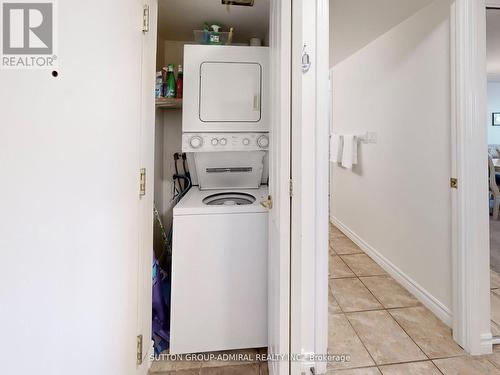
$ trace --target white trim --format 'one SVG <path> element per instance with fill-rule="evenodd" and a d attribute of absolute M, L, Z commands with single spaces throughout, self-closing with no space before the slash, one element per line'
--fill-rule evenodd
<path fill-rule="evenodd" d="M 329 304 L 328 300 L 329 288 L 328 276 L 329 272 L 329 189 L 329 112 L 330 108 L 329 97 L 329 0 L 318 0 L 316 11 L 316 57 L 317 61 L 316 76 L 316 141 L 316 207 L 315 211 L 316 248 L 315 295 L 315 354 L 326 354 L 328 350 L 328 320 Z M 327 372 L 327 361 L 316 362 L 316 374 L 322 374 Z"/>
<path fill-rule="evenodd" d="M 291 108 L 290 104 L 291 90 L 291 45 L 292 41 L 291 8 L 291 2 L 284 0 L 273 0 L 271 4 L 270 14 L 271 20 L 270 40 L 271 64 L 271 99 L 272 125 L 270 137 L 272 149 L 270 156 L 270 194 L 273 199 L 273 207 L 269 213 L 269 257 L 268 280 L 269 284 L 268 307 L 268 349 L 270 355 L 282 355 L 289 354 L 290 342 L 290 225 L 291 216 L 289 193 L 290 167 L 290 156 Z M 289 360 L 269 361 L 269 375 L 289 375 Z"/>
<path fill-rule="evenodd" d="M 490 331 L 489 333 L 485 333 L 480 335 L 480 340 L 482 349 L 481 352 L 485 354 L 491 353 L 492 349 L 492 345 L 500 343 L 500 337 L 493 337 Z M 498 342 L 494 342 L 497 341 L 498 339 Z"/>
<path fill-rule="evenodd" d="M 486 7 L 496 8 L 500 8 L 500 0 L 486 0 Z"/>
<path fill-rule="evenodd" d="M 484 339 L 490 335 L 489 264 L 489 251 L 487 185 L 487 173 L 486 84 L 486 53 L 485 0 L 456 0 L 452 7 L 451 19 L 452 93 L 452 176 L 458 178 L 459 188 L 452 191 L 452 225 L 453 329 L 454 339 L 470 354 L 483 354 L 491 352 L 491 339 L 485 344 Z"/>
<path fill-rule="evenodd" d="M 488 82 L 500 82 L 500 73 L 489 73 L 488 76 Z"/>
<path fill-rule="evenodd" d="M 333 224 L 357 245 L 378 264 L 392 277 L 411 293 L 425 306 L 437 316 L 442 321 L 447 325 L 451 327 L 452 323 L 452 312 L 424 288 L 394 264 L 381 254 L 378 250 L 374 248 L 366 242 L 359 236 L 335 217 L 331 216 L 330 220 Z"/>
<path fill-rule="evenodd" d="M 486 7 L 491 8 L 495 8 L 500 9 L 500 0 L 486 0 Z M 498 73 L 488 73 L 488 82 L 500 82 L 500 74 Z"/>
<path fill-rule="evenodd" d="M 291 246 L 291 353 L 307 356 L 301 361 L 291 361 L 290 374 L 310 373 L 313 366 L 316 374 L 326 372 L 326 362 L 316 362 L 308 356 L 312 354 L 324 355 L 327 351 L 328 327 L 328 176 L 329 167 L 328 146 L 328 68 L 329 64 L 328 43 L 329 29 L 328 0 L 311 1 L 307 0 L 292 1 L 292 176 L 293 180 Z M 309 69 L 303 69 L 302 61 L 305 54 L 309 55 Z"/>

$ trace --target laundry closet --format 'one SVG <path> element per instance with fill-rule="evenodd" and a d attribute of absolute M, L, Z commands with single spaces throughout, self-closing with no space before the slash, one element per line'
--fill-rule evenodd
<path fill-rule="evenodd" d="M 269 134 L 271 117 L 269 31 L 270 0 L 240 1 L 210 0 L 159 0 L 158 24 L 154 185 L 155 191 L 153 293 L 153 336 L 156 353 L 184 354 L 267 347 L 268 231 Z"/>

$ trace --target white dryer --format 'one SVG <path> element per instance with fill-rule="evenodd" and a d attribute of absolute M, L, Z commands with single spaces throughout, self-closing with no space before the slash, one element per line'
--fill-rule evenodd
<path fill-rule="evenodd" d="M 183 132 L 268 132 L 270 112 L 269 107 L 269 47 L 224 46 L 187 45 L 184 48 L 184 78 L 183 118 Z"/>

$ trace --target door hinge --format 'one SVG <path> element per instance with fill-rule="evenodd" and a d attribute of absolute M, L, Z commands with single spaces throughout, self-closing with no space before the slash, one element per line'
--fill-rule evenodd
<path fill-rule="evenodd" d="M 293 195 L 293 180 L 290 179 L 289 182 L 289 196 L 292 197 Z"/>
<path fill-rule="evenodd" d="M 146 195 L 146 170 L 145 168 L 141 168 L 140 171 L 140 187 L 139 196 L 142 197 Z"/>
<path fill-rule="evenodd" d="M 142 364 L 143 360 L 143 335 L 138 335 L 137 338 L 137 364 L 138 366 Z"/>
<path fill-rule="evenodd" d="M 143 33 L 147 33 L 149 31 L 150 23 L 150 10 L 149 5 L 144 5 L 143 9 L 142 24 L 142 31 Z"/>
<path fill-rule="evenodd" d="M 450 178 L 450 187 L 454 189 L 458 189 L 458 179 L 456 178 Z"/>

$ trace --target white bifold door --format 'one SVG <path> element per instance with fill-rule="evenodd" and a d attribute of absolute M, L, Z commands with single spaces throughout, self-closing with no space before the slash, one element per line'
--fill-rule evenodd
<path fill-rule="evenodd" d="M 151 310 L 152 147 L 154 100 L 155 25 L 152 18 L 148 34 L 142 31 L 144 0 L 65 0 L 53 2 L 58 26 L 54 34 L 59 66 L 51 69 L 0 70 L 0 169 L 5 180 L 0 189 L 0 329 L 3 338 L 0 349 L 3 356 L 1 374 L 78 375 L 145 375 L 148 371 L 147 353 L 150 348 Z M 146 196 L 140 197 L 140 168 L 146 168 Z M 137 338 L 143 337 L 142 354 L 138 362 Z M 155 14 L 155 0 L 150 0 L 151 15 Z M 35 1 L 21 4 L 24 8 Z"/>
<path fill-rule="evenodd" d="M 325 374 L 327 365 L 322 356 L 327 353 L 328 311 L 328 140 L 329 136 L 328 105 L 328 13 L 328 0 L 297 0 L 293 2 L 277 0 L 271 2 L 271 87 L 272 107 L 270 169 L 270 191 L 272 204 L 269 223 L 269 353 L 278 360 L 269 362 L 270 374 Z"/>

